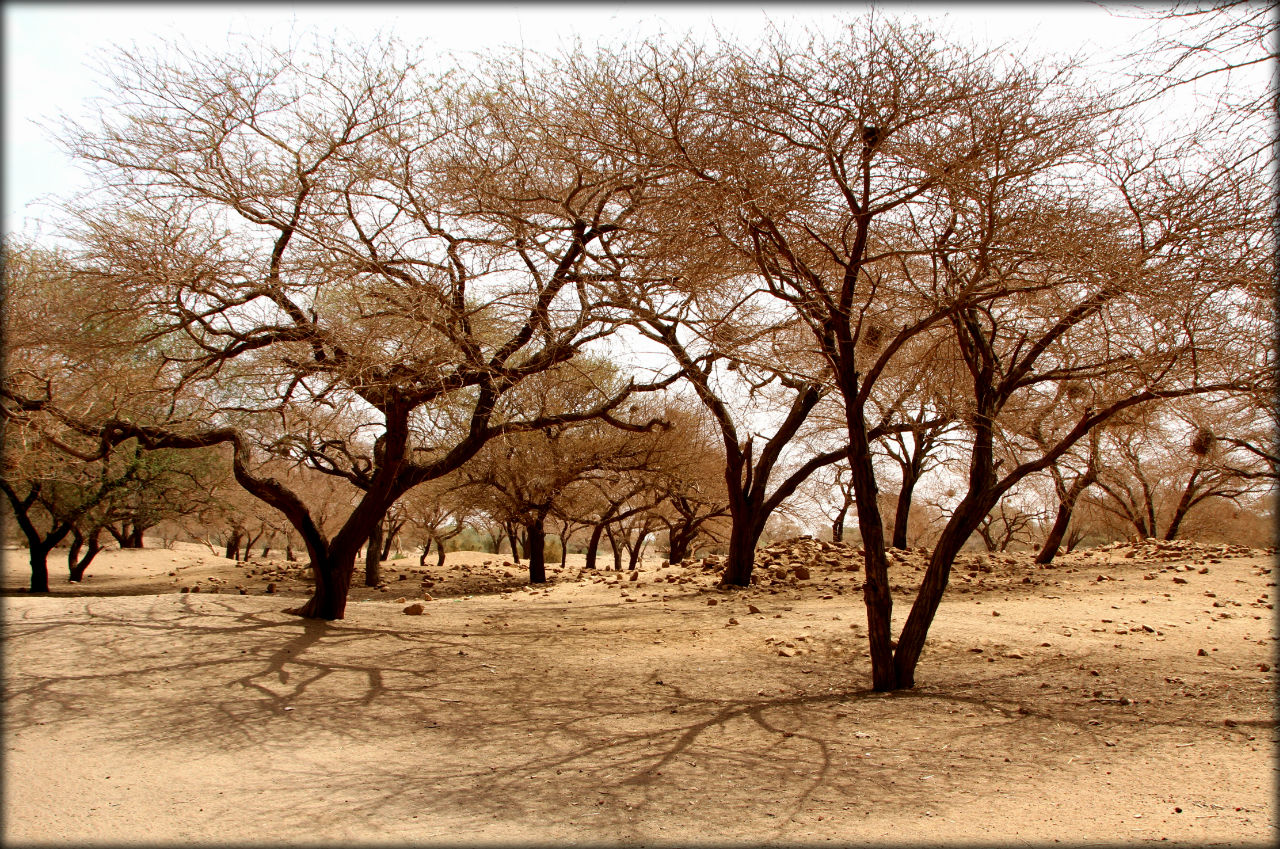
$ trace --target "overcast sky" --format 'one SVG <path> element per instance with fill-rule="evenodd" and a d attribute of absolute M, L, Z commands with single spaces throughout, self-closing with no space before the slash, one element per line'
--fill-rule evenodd
<path fill-rule="evenodd" d="M 712 37 L 715 32 L 743 41 L 757 37 L 771 24 L 784 28 L 835 24 L 869 8 L 861 3 L 665 4 L 367 4 L 358 5 L 291 3 L 240 5 L 232 3 L 188 4 L 71 4 L 5 2 L 4 7 L 4 210 L 6 231 L 34 232 L 51 202 L 75 192 L 83 177 L 51 137 L 59 113 L 82 115 L 87 100 L 101 90 L 95 66 L 110 49 L 121 46 L 179 43 L 216 50 L 233 50 L 248 35 L 282 41 L 302 30 L 361 40 L 378 31 L 390 31 L 405 41 L 426 40 L 427 46 L 462 53 L 506 46 L 548 51 L 577 36 L 588 44 L 656 35 Z M 1100 62 L 1128 48 L 1149 23 L 1117 16 L 1089 2 L 964 4 L 897 2 L 878 5 L 882 13 L 921 17 L 967 41 L 982 43 L 1009 42 L 1037 52 L 1064 54 L 1080 51 Z"/>

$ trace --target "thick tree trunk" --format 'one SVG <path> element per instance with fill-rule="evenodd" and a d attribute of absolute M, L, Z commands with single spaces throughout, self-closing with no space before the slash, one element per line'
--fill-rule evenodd
<path fill-rule="evenodd" d="M 29 543 L 29 560 L 31 568 L 31 578 L 29 591 L 33 593 L 49 593 L 49 582 L 47 558 L 49 553 L 54 546 L 47 541 L 33 545 Z"/>
<path fill-rule="evenodd" d="M 384 521 L 378 521 L 374 525 L 367 544 L 364 582 L 366 587 L 376 587 L 381 583 L 380 568 L 384 528 Z"/>
<path fill-rule="evenodd" d="M 286 561 L 291 562 L 296 562 L 296 557 L 292 545 L 291 541 L 286 543 Z"/>
<path fill-rule="evenodd" d="M 526 540 L 526 552 L 529 562 L 529 581 L 534 584 L 546 582 L 545 561 L 545 519 L 540 516 L 525 526 Z"/>
<path fill-rule="evenodd" d="M 425 568 L 427 558 L 431 548 L 432 542 L 429 540 L 423 544 L 419 559 L 419 568 Z"/>
<path fill-rule="evenodd" d="M 446 558 L 446 548 L 443 540 L 437 537 L 435 538 L 435 542 L 437 553 L 436 565 L 438 570 L 443 570 Z"/>
<path fill-rule="evenodd" d="M 689 533 L 687 525 L 683 525 L 669 532 L 668 559 L 670 563 L 678 563 L 686 559 L 689 555 L 689 550 L 692 540 L 692 534 Z"/>
<path fill-rule="evenodd" d="M 239 561 L 240 544 L 243 538 L 243 532 L 238 529 L 234 529 L 231 535 L 228 537 L 225 548 L 224 555 L 228 559 Z"/>
<path fill-rule="evenodd" d="M 311 565 L 315 584 L 312 597 L 302 606 L 285 610 L 285 612 L 307 618 L 326 620 L 341 620 L 345 614 L 345 607 L 355 566 L 355 551 L 350 551 L 340 559 L 331 555 L 318 562 L 313 558 Z"/>
<path fill-rule="evenodd" d="M 120 544 L 121 549 L 144 549 L 144 528 L 135 520 L 129 524 L 128 532 Z"/>
<path fill-rule="evenodd" d="M 754 557 L 759 538 L 763 530 L 764 522 L 758 515 L 752 514 L 750 506 L 742 508 L 741 513 L 732 517 L 728 552 L 724 569 L 719 585 L 724 586 L 746 587 L 750 585 L 754 564 Z"/>

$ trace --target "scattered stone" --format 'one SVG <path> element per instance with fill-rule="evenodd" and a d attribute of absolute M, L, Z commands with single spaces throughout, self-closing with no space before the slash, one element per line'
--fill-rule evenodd
<path fill-rule="evenodd" d="M 761 610 L 753 604 L 748 604 L 748 614 L 760 614 Z"/>
<path fill-rule="evenodd" d="M 425 611 L 425 605 L 419 602 L 416 602 L 407 606 L 403 609 L 403 613 L 409 615 L 422 615 Z"/>
<path fill-rule="evenodd" d="M 1201 647 L 1197 652 L 1197 656 L 1203 657 L 1208 656 L 1208 652 Z"/>
<path fill-rule="evenodd" d="M 407 602 L 407 597 L 402 596 L 395 599 L 395 603 L 403 604 Z"/>
<path fill-rule="evenodd" d="M 715 606 L 718 604 L 718 600 L 713 598 L 708 598 L 706 601 L 707 606 Z"/>
<path fill-rule="evenodd" d="M 274 594 L 277 590 L 277 586 L 275 582 L 270 582 L 267 586 L 265 592 L 268 594 Z"/>

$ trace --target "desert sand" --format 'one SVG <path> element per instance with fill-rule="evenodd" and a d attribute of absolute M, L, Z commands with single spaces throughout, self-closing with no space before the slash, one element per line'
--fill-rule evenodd
<path fill-rule="evenodd" d="M 69 585 L 54 556 L 52 594 L 27 596 L 25 552 L 6 549 L 3 568 L 4 844 L 585 844 L 590 845 L 1003 843 L 1269 845 L 1276 831 L 1274 556 L 1231 546 L 1128 544 L 1068 555 L 1046 570 L 1024 555 L 963 555 L 934 625 L 913 691 L 872 693 L 857 561 L 847 553 L 799 543 L 761 552 L 757 587 L 717 590 L 714 566 L 644 564 L 638 573 L 584 572 L 578 555 L 536 589 L 524 586 L 522 568 L 491 554 L 454 552 L 443 570 L 408 559 L 384 563 L 385 587 L 354 589 L 345 620 L 321 624 L 281 613 L 306 593 L 305 571 L 277 560 L 236 564 L 194 545 L 103 553 L 82 585 Z M 893 565 L 899 626 L 923 559 L 917 551 Z M 791 568 L 807 558 L 807 580 Z M 402 612 L 419 600 L 423 615 Z"/>

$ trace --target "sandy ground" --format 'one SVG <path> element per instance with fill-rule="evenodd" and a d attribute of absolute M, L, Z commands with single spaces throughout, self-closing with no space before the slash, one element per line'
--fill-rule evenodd
<path fill-rule="evenodd" d="M 24 552 L 6 551 L 3 572 L 4 844 L 548 844 L 627 845 L 871 843 L 946 843 L 1269 845 L 1276 833 L 1275 582 L 1272 554 L 1233 548 L 1143 545 L 1068 555 L 1053 569 L 1039 569 L 1023 556 L 964 557 L 937 618 L 912 692 L 871 693 L 859 572 L 829 556 L 802 581 L 761 559 L 761 585 L 737 592 L 715 590 L 713 569 L 646 563 L 638 576 L 584 573 L 574 559 L 545 588 L 525 589 L 521 570 L 492 555 L 459 552 L 442 571 L 407 559 L 385 565 L 385 589 L 359 588 L 342 622 L 305 622 L 280 612 L 306 591 L 304 577 L 278 562 L 237 565 L 196 547 L 102 554 L 84 585 L 69 585 L 56 568 L 50 596 L 26 597 Z M 920 556 L 895 564 L 893 578 L 906 588 L 918 579 Z M 406 603 L 427 596 L 424 616 L 405 615 Z M 900 591 L 894 619 L 906 616 L 907 595 Z"/>

